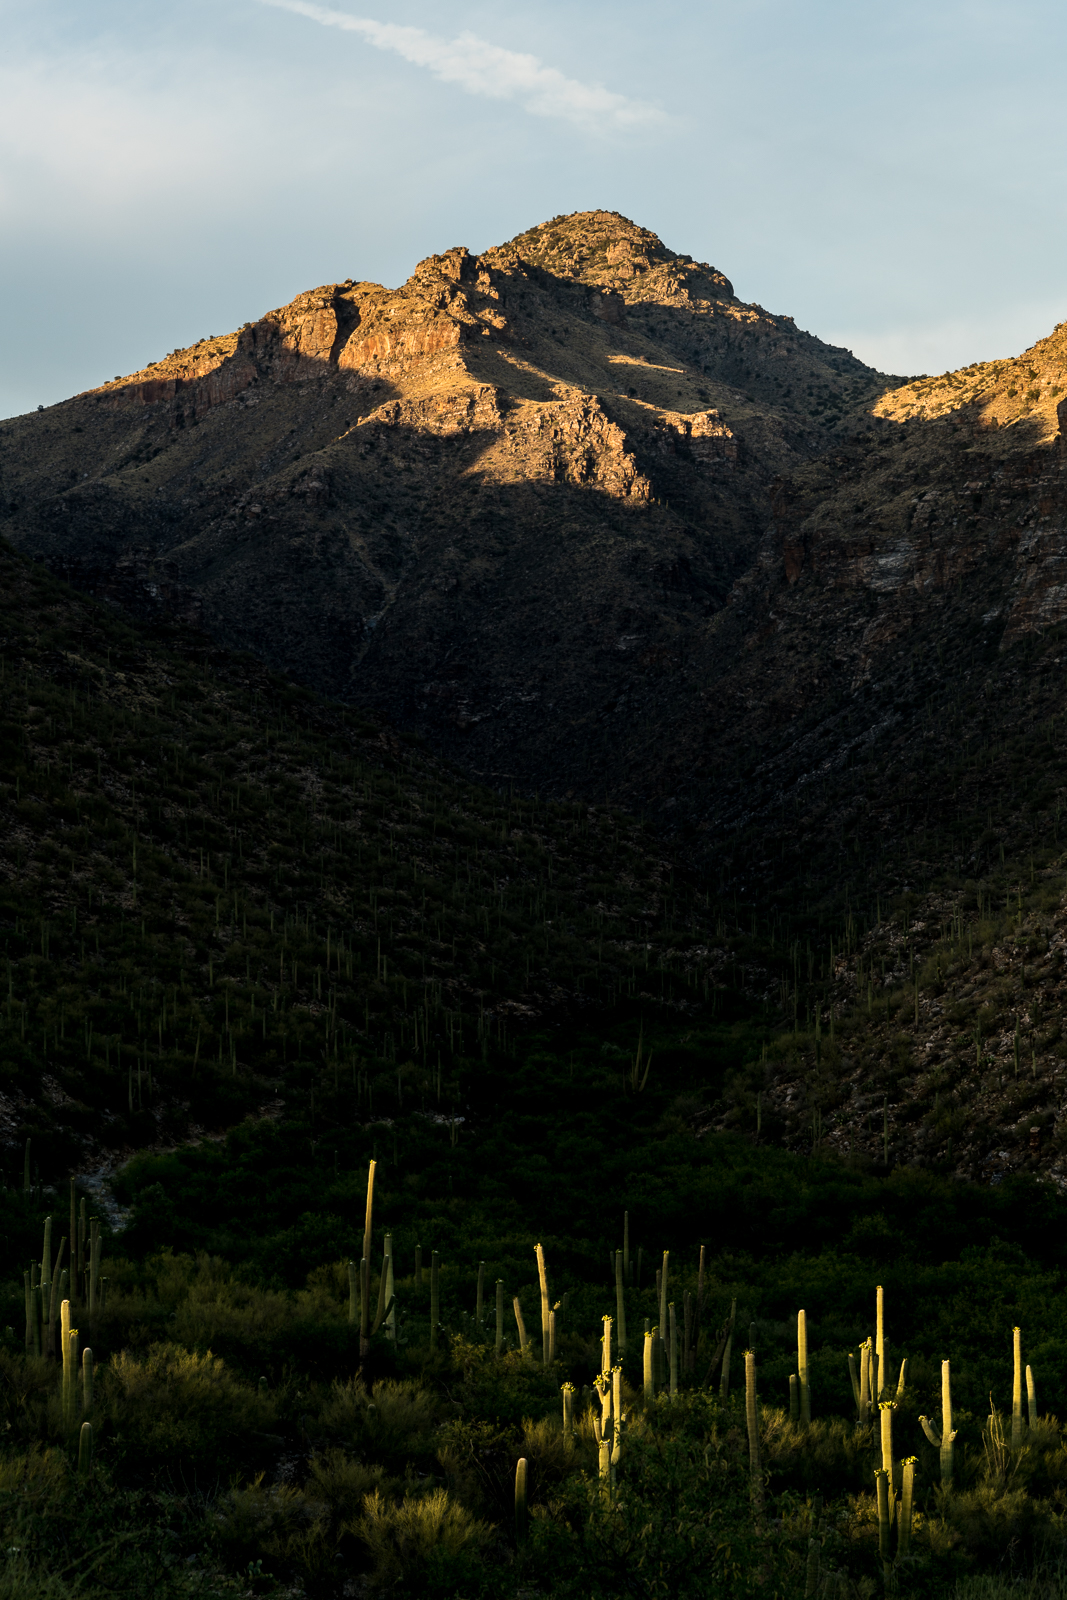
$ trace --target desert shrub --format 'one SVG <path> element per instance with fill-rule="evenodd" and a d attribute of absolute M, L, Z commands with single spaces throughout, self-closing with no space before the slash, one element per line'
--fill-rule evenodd
<path fill-rule="evenodd" d="M 136 1472 L 164 1474 L 177 1481 L 223 1476 L 255 1462 L 269 1452 L 269 1438 L 264 1432 L 274 1421 L 275 1406 L 271 1396 L 239 1380 L 217 1356 L 187 1351 L 174 1344 L 160 1344 L 141 1357 L 123 1352 L 103 1371 L 101 1388 L 112 1448 L 126 1475 Z"/>
<path fill-rule="evenodd" d="M 229 1561 L 243 1568 L 251 1562 L 266 1561 L 305 1571 L 315 1571 L 323 1566 L 327 1548 L 327 1519 L 324 1506 L 309 1499 L 297 1488 L 279 1484 L 265 1486 L 261 1475 L 253 1484 L 229 1492 L 221 1502 L 215 1518 L 215 1535 L 218 1546 Z"/>
<path fill-rule="evenodd" d="M 814 1419 L 806 1428 L 794 1423 L 786 1412 L 765 1410 L 762 1417 L 761 1440 L 761 1458 L 775 1492 L 786 1487 L 808 1493 L 818 1491 L 827 1496 L 836 1496 L 852 1489 L 867 1488 L 872 1460 L 876 1451 L 875 1429 L 871 1427 L 862 1430 L 838 1417 Z"/>
<path fill-rule="evenodd" d="M 460 1593 L 463 1579 L 494 1540 L 494 1528 L 473 1516 L 441 1488 L 422 1496 L 406 1495 L 398 1505 L 388 1504 L 377 1489 L 368 1497 L 363 1514 L 351 1529 L 365 1546 L 372 1560 L 371 1583 L 376 1587 L 413 1586 L 419 1594 Z"/>
<path fill-rule="evenodd" d="M 309 1499 L 321 1504 L 335 1524 L 351 1521 L 361 1510 L 365 1496 L 381 1485 L 384 1475 L 381 1466 L 368 1465 L 335 1448 L 315 1455 L 310 1462 L 305 1492 Z"/>
<path fill-rule="evenodd" d="M 433 1432 L 443 1412 L 441 1401 L 428 1389 L 413 1380 L 381 1380 L 370 1393 L 361 1378 L 335 1382 L 320 1413 L 319 1425 L 327 1436 L 359 1450 L 366 1458 L 380 1463 L 389 1470 L 402 1472 L 409 1461 L 415 1463 L 434 1454 Z"/>

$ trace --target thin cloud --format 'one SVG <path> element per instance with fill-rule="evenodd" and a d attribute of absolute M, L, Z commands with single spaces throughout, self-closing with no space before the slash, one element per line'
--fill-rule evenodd
<path fill-rule="evenodd" d="M 444 82 L 454 83 L 468 93 L 491 98 L 517 100 L 532 114 L 585 124 L 646 125 L 663 120 L 663 114 L 654 107 L 613 92 L 600 85 L 581 82 L 541 63 L 535 56 L 504 49 L 466 32 L 449 41 L 416 28 L 384 23 L 324 7 L 307 0 L 263 0 L 268 3 L 325 25 L 356 33 L 378 48 L 395 52 L 413 64 L 424 67 Z"/>

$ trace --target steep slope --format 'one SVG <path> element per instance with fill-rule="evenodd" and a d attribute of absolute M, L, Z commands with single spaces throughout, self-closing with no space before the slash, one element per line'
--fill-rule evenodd
<path fill-rule="evenodd" d="M 873 447 L 847 442 L 782 480 L 773 491 L 774 515 L 755 567 L 734 589 L 729 607 L 714 621 L 718 664 L 701 732 L 713 744 L 723 781 L 713 795 L 690 790 L 691 804 L 723 835 L 782 805 L 865 785 L 846 770 L 863 767 L 869 791 L 874 774 L 921 752 L 920 769 L 1040 727 L 1057 710 L 1063 686 L 1061 626 L 1067 619 L 1067 453 L 1063 430 L 1067 417 L 1067 324 L 1017 360 L 909 385 L 882 398 L 874 409 L 894 422 Z M 958 786 L 921 785 L 912 808 L 959 807 Z M 883 852 L 892 838 L 872 792 L 871 838 Z M 949 853 L 974 867 L 980 859 L 973 842 Z"/>
<path fill-rule="evenodd" d="M 16 545 L 93 592 L 120 600 L 141 615 L 165 614 L 200 626 L 224 646 L 247 649 L 313 687 L 374 707 L 476 770 L 562 791 L 664 794 L 674 781 L 640 732 L 690 718 L 694 685 L 686 665 L 737 578 L 749 569 L 768 518 L 768 485 L 862 417 L 889 381 L 761 308 L 738 302 L 727 279 L 611 212 L 560 218 L 478 258 L 459 248 L 423 262 L 400 291 L 352 281 L 311 292 L 225 338 L 212 338 L 65 404 L 6 424 L 0 438 L 0 527 Z M 636 735 L 619 739 L 619 714 Z"/>
<path fill-rule="evenodd" d="M 655 1015 L 676 990 L 685 1015 L 707 994 L 710 913 L 645 830 L 614 813 L 505 797 L 468 783 L 389 731 L 278 679 L 252 660 L 205 648 L 203 640 L 141 628 L 66 588 L 0 543 L 0 948 L 5 982 L 0 1012 L 0 1161 L 9 1179 L 21 1180 L 24 1138 L 33 1138 L 33 1162 L 49 1180 L 96 1153 L 193 1136 L 257 1112 L 305 1119 L 311 1138 L 380 1119 L 467 1118 L 493 1094 L 499 1076 L 521 1078 L 511 1053 L 518 1035 L 621 1002 Z"/>

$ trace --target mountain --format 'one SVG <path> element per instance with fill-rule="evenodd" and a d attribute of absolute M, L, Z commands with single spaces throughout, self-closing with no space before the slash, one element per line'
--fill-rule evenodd
<path fill-rule="evenodd" d="M 458 248 L 423 263 L 399 292 L 351 282 L 314 292 L 242 329 L 1 429 L 0 494 L 4 532 L 16 547 L 151 625 L 193 625 L 180 650 L 206 661 L 204 634 L 409 734 L 500 791 L 608 798 L 654 817 L 666 860 L 697 887 L 678 958 L 703 997 L 737 985 L 779 1040 L 686 1112 L 699 1126 L 734 1125 L 803 1147 L 812 1140 L 873 1160 L 934 1162 L 973 1176 L 994 1157 L 1056 1171 L 1063 860 L 1058 831 L 1067 796 L 1061 733 L 1067 666 L 1064 440 L 1067 324 L 1019 357 L 902 383 L 735 297 L 728 280 L 612 213 L 559 218 L 477 258 Z M 533 1019 L 574 1001 L 566 940 L 549 960 L 518 955 L 504 991 L 477 969 L 456 982 L 468 1003 Z M 633 908 L 612 935 L 608 1002 L 633 985 L 642 914 Z M 585 888 L 557 924 L 595 932 L 598 903 Z M 515 870 L 503 862 L 468 889 L 476 925 L 478 897 Z M 890 1132 L 870 1120 L 871 1095 L 883 1106 Z M 678 915 L 652 900 L 669 938 Z"/>
<path fill-rule="evenodd" d="M 870 407 L 895 383 L 774 314 L 736 299 L 728 279 L 612 212 L 557 218 L 477 257 L 458 247 L 421 263 L 401 290 L 350 281 L 312 291 L 226 337 L 214 337 L 58 406 L 7 422 L 0 438 L 0 532 L 73 582 L 146 618 L 163 615 L 202 628 L 222 647 L 247 650 L 314 689 L 373 709 L 472 770 L 549 790 L 653 801 L 669 797 L 677 782 L 661 733 L 689 725 L 716 652 L 713 626 L 738 580 L 751 570 L 769 519 L 771 483 L 855 432 L 893 431 Z"/>

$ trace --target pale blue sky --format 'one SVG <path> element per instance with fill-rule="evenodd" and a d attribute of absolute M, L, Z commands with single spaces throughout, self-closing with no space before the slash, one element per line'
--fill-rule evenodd
<path fill-rule="evenodd" d="M 415 0 L 271 4 L 258 0 L 0 1 L 0 286 L 5 306 L 0 416 L 30 409 L 127 371 L 206 334 L 227 331 L 311 286 L 351 276 L 399 284 L 423 256 L 457 243 L 484 248 L 556 213 L 597 206 L 618 209 L 731 276 L 737 291 L 889 371 L 931 371 L 1020 350 L 1067 316 L 1063 103 L 1067 10 L 1049 0 L 893 0 L 738 0 L 704 5 L 591 0 L 513 5 Z"/>

